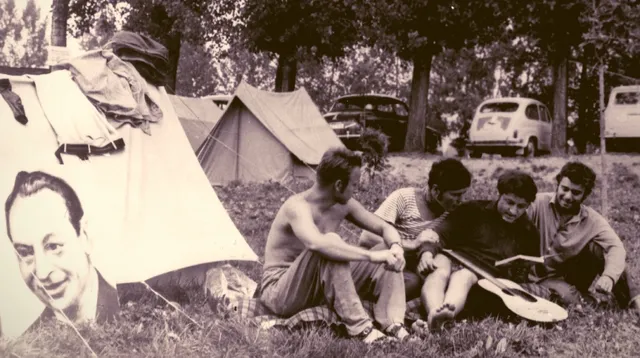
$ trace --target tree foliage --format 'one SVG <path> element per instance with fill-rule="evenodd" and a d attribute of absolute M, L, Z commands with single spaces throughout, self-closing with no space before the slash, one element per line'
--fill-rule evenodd
<path fill-rule="evenodd" d="M 0 5 L 0 65 L 20 67 L 42 67 L 45 65 L 47 56 L 46 46 L 47 42 L 45 36 L 46 26 L 45 21 L 41 20 L 40 9 L 34 0 L 28 0 L 21 14 L 18 14 L 14 0 L 8 0 Z"/>
<path fill-rule="evenodd" d="M 384 0 L 362 1 L 361 6 L 369 16 L 364 20 L 368 40 L 379 45 L 403 59 L 412 62 L 413 68 L 411 95 L 409 103 L 411 109 L 405 145 L 405 150 L 416 151 L 425 151 L 425 128 L 428 105 L 429 80 L 433 57 L 446 49 L 457 50 L 463 48 L 472 48 L 476 45 L 486 43 L 505 30 L 509 1 L 495 0 L 491 1 L 469 0 L 430 1 L 424 0 L 417 1 L 401 0 L 390 1 Z"/>
<path fill-rule="evenodd" d="M 325 58 L 335 59 L 344 56 L 345 50 L 359 41 L 361 32 L 358 26 L 357 7 L 354 0 L 332 1 L 328 2 L 312 0 L 247 0 L 242 12 L 243 32 L 246 46 L 251 50 L 271 53 L 278 57 L 278 66 L 276 79 L 276 91 L 288 91 L 293 90 L 297 69 L 297 62 L 307 56 L 311 56 L 319 60 Z"/>

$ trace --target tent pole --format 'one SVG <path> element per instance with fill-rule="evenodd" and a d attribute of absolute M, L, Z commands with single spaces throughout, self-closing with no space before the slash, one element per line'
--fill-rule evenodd
<path fill-rule="evenodd" d="M 240 180 L 239 175 L 239 171 L 240 167 L 239 162 L 240 144 L 241 137 L 240 133 L 241 129 L 241 113 L 240 113 L 242 110 L 240 106 L 238 106 L 238 110 L 236 112 L 237 134 L 236 149 L 236 153 L 238 153 L 239 154 L 235 156 L 235 178 L 236 180 Z"/>

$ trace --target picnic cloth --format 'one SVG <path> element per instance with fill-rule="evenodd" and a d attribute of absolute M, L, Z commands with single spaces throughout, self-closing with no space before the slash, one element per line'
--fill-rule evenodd
<path fill-rule="evenodd" d="M 305 309 L 289 317 L 278 316 L 267 308 L 259 299 L 246 297 L 233 300 L 231 300 L 229 305 L 233 315 L 241 319 L 249 320 L 264 329 L 275 327 L 281 327 L 292 329 L 305 323 L 319 322 L 323 322 L 329 325 L 340 325 L 342 322 L 336 313 L 326 305 L 321 305 Z M 420 298 L 416 298 L 407 302 L 405 317 L 406 321 L 413 322 L 419 319 L 426 319 L 426 312 L 422 306 Z M 550 291 L 542 286 L 531 283 L 521 283 L 520 285 L 525 291 L 546 299 L 550 298 Z M 369 301 L 363 300 L 362 302 L 365 309 L 369 316 L 373 318 L 373 303 Z"/>
<path fill-rule="evenodd" d="M 340 325 L 342 322 L 336 313 L 326 305 L 320 305 L 305 309 L 289 317 L 278 316 L 272 312 L 257 298 L 242 298 L 231 302 L 232 310 L 237 317 L 243 319 L 247 319 L 258 325 L 264 329 L 276 326 L 291 329 L 304 323 L 320 322 L 324 322 L 330 325 Z M 407 302 L 407 307 L 404 320 L 415 321 L 424 317 L 424 311 L 420 301 L 420 297 Z M 373 317 L 373 303 L 369 301 L 363 301 L 363 306 L 370 317 Z"/>

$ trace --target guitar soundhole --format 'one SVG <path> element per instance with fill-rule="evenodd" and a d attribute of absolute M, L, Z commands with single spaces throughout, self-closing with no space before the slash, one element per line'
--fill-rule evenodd
<path fill-rule="evenodd" d="M 532 302 L 537 302 L 537 299 L 533 296 L 526 292 L 521 290 L 509 288 L 506 288 L 502 290 L 505 294 L 507 294 L 511 296 L 518 296 L 525 300 L 525 301 Z"/>

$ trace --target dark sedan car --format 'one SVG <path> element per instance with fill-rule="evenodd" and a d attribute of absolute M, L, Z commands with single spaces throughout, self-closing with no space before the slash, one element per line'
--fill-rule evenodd
<path fill-rule="evenodd" d="M 409 107 L 402 101 L 394 97 L 383 95 L 368 94 L 370 95 L 348 95 L 337 98 L 328 113 L 323 116 L 334 131 L 347 147 L 356 148 L 358 140 L 364 128 L 371 128 L 379 130 L 388 136 L 390 150 L 402 150 L 405 138 L 409 113 Z"/>

